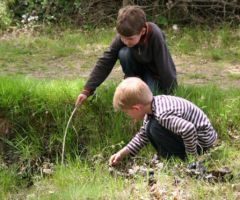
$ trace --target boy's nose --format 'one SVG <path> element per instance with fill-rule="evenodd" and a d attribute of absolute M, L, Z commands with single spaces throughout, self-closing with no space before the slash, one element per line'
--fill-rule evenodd
<path fill-rule="evenodd" d="M 127 41 L 125 41 L 124 44 L 129 47 L 131 46 L 131 42 Z"/>
<path fill-rule="evenodd" d="M 129 41 L 123 38 L 121 38 L 122 42 L 127 46 L 129 45 Z"/>

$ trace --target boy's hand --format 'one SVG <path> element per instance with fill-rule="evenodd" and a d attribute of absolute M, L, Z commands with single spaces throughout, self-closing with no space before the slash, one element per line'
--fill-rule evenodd
<path fill-rule="evenodd" d="M 112 166 L 116 165 L 122 160 L 122 156 L 120 152 L 117 152 L 117 153 L 111 156 L 109 161 L 109 165 Z"/>
<path fill-rule="evenodd" d="M 125 147 L 119 151 L 111 156 L 109 160 L 109 165 L 112 166 L 117 165 L 124 157 L 130 153 L 128 149 Z"/>
<path fill-rule="evenodd" d="M 80 94 L 77 98 L 75 104 L 75 106 L 79 106 L 87 99 L 87 95 L 83 94 Z"/>

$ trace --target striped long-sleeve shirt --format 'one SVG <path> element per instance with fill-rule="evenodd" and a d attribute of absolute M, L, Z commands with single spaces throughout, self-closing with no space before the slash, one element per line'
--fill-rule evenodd
<path fill-rule="evenodd" d="M 145 115 L 144 119 L 143 124 L 139 131 L 126 146 L 129 150 L 132 155 L 136 155 L 143 146 L 149 142 L 146 132 L 147 127 L 150 117 L 154 117 L 158 121 L 160 125 L 174 133 L 179 135 L 182 137 L 185 147 L 186 153 L 197 155 L 197 145 L 198 145 L 204 148 L 208 148 L 211 147 L 217 138 L 217 133 L 213 128 L 209 120 L 202 110 L 195 105 L 189 101 L 179 97 L 164 95 L 154 96 L 152 103 L 152 115 Z"/>

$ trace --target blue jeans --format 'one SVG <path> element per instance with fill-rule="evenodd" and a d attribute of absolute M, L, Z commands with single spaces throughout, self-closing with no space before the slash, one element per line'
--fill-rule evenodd
<path fill-rule="evenodd" d="M 134 59 L 129 48 L 125 47 L 121 48 L 118 55 L 122 69 L 125 75 L 125 77 L 134 77 L 136 76 L 142 79 L 149 87 L 154 94 L 156 94 L 157 91 L 158 93 L 159 87 L 159 83 L 157 79 L 154 79 L 152 73 L 144 66 L 140 64 L 139 65 L 135 59 L 134 61 Z"/>

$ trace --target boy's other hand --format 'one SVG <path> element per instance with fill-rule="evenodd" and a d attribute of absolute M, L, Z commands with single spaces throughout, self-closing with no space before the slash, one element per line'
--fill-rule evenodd
<path fill-rule="evenodd" d="M 120 152 L 116 152 L 118 153 L 112 155 L 109 160 L 109 164 L 110 166 L 114 166 L 118 164 L 122 159 L 122 156 Z"/>
<path fill-rule="evenodd" d="M 112 166 L 116 165 L 126 156 L 130 153 L 128 149 L 125 147 L 123 148 L 119 151 L 111 156 L 109 160 L 109 165 Z"/>
<path fill-rule="evenodd" d="M 80 94 L 77 98 L 75 104 L 75 106 L 79 106 L 87 99 L 87 95 L 83 94 Z"/>

